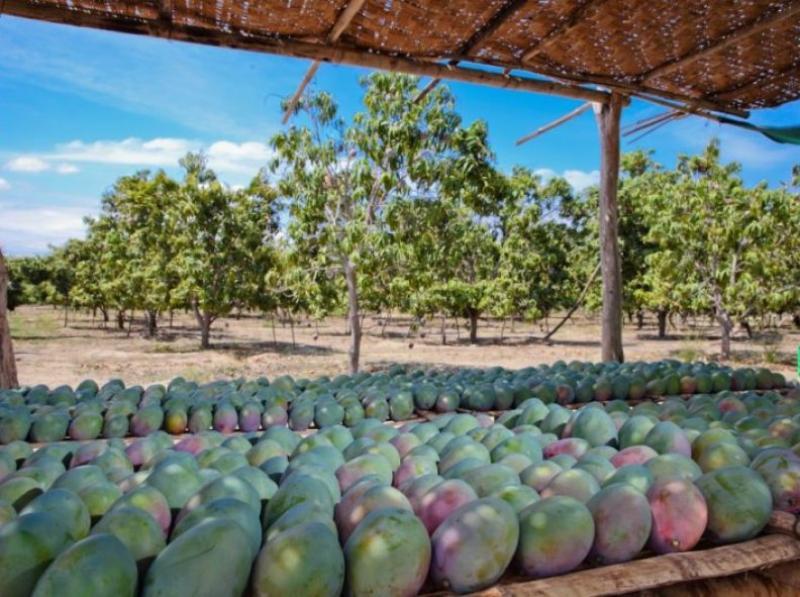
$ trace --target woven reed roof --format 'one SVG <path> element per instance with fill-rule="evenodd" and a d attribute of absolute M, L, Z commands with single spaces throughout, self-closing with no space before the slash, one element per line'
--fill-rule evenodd
<path fill-rule="evenodd" d="M 20 16 L 263 51 L 437 76 L 434 67 L 447 76 L 442 64 L 457 75 L 466 63 L 489 64 L 499 80 L 501 70 L 518 75 L 531 72 L 555 82 L 550 93 L 573 89 L 575 97 L 599 85 L 637 95 L 654 95 L 703 107 L 743 114 L 745 110 L 778 105 L 800 97 L 800 0 L 5 0 L 4 12 Z M 529 77 L 505 77 L 511 82 Z"/>

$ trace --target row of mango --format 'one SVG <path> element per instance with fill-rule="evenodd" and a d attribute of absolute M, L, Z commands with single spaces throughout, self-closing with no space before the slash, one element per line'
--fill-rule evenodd
<path fill-rule="evenodd" d="M 566 573 L 582 565 L 625 562 L 645 552 L 664 553 L 691 550 L 701 542 L 728 543 L 748 540 L 762 532 L 774 507 L 796 513 L 800 506 L 800 402 L 773 392 L 671 399 L 661 403 L 592 402 L 575 411 L 532 397 L 496 418 L 486 414 L 449 413 L 399 427 L 366 417 L 351 428 L 335 424 L 305 437 L 280 424 L 252 434 L 228 436 L 208 430 L 177 441 L 161 430 L 131 441 L 58 442 L 36 449 L 20 439 L 0 448 L 0 596 L 82 596 L 277 595 L 322 596 L 413 595 L 438 588 L 466 594 L 493 585 L 511 568 L 529 579 Z"/>
<path fill-rule="evenodd" d="M 201 385 L 177 377 L 167 385 L 127 386 L 120 380 L 112 380 L 101 386 L 89 379 L 74 388 L 35 386 L 0 393 L 0 445 L 21 439 L 41 443 L 65 439 L 82 440 L 146 435 L 161 429 L 173 434 L 194 433 L 211 429 L 226 433 L 236 430 L 250 432 L 286 423 L 296 431 L 342 424 L 351 427 L 364 418 L 400 421 L 411 419 L 421 411 L 452 412 L 460 408 L 475 411 L 508 410 L 535 396 L 543 402 L 565 405 L 589 401 L 628 400 L 683 394 L 699 394 L 784 388 L 787 382 L 781 375 L 764 369 L 731 369 L 708 363 L 683 364 L 674 360 L 655 363 L 608 364 L 558 363 L 514 371 L 502 369 L 423 370 L 394 367 L 384 372 L 308 380 L 283 376 L 272 380 L 222 380 Z"/>

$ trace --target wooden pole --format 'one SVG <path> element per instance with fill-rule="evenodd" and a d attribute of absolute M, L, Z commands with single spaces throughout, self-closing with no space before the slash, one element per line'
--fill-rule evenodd
<path fill-rule="evenodd" d="M 620 127 L 623 99 L 619 94 L 613 93 L 609 102 L 595 107 L 599 127 L 601 147 L 601 172 L 599 206 L 600 250 L 600 260 L 603 285 L 602 294 L 602 326 L 601 357 L 604 362 L 611 361 L 622 362 L 624 358 L 622 343 L 622 295 L 621 262 L 618 235 L 618 212 L 617 197 L 620 161 Z"/>
<path fill-rule="evenodd" d="M 5 260 L 0 250 L 0 389 L 6 389 L 15 388 L 19 386 L 16 366 L 10 329 L 8 318 L 8 312 L 7 293 L 9 285 L 9 278 Z"/>
<path fill-rule="evenodd" d="M 592 107 L 592 102 L 587 102 L 566 114 L 553 121 L 522 137 L 515 142 L 517 146 L 521 145 L 575 118 Z"/>

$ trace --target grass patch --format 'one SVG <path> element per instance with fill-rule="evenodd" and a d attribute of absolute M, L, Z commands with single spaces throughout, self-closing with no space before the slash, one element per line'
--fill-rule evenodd
<path fill-rule="evenodd" d="M 23 313 L 14 311 L 9 313 L 9 321 L 12 338 L 19 340 L 50 340 L 57 336 L 63 327 L 62 319 L 63 315 L 59 312 L 54 311 L 50 312 L 44 312 L 38 311 L 34 313 Z"/>

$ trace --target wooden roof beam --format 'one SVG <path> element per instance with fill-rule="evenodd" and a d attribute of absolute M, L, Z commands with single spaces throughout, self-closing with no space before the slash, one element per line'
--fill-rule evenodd
<path fill-rule="evenodd" d="M 526 51 L 523 55 L 521 59 L 523 63 L 528 62 L 534 59 L 558 38 L 579 24 L 590 10 L 599 6 L 608 0 L 584 0 L 584 2 L 577 8 L 561 23 L 555 27 Z"/>
<path fill-rule="evenodd" d="M 457 65 L 460 60 L 460 56 L 466 57 L 469 52 L 489 38 L 518 10 L 528 2 L 528 0 L 508 0 L 500 9 L 493 14 L 491 18 L 474 33 L 465 43 L 460 46 L 456 56 L 449 62 L 453 65 Z M 422 89 L 415 99 L 414 102 L 421 102 L 441 81 L 441 79 L 432 79 L 426 87 Z"/>
<path fill-rule="evenodd" d="M 670 74 L 679 69 L 690 65 L 712 54 L 726 49 L 751 36 L 765 31 L 790 18 L 800 15 L 800 2 L 795 1 L 789 8 L 780 12 L 776 11 L 765 17 L 761 17 L 702 47 L 695 49 L 679 58 L 656 67 L 643 75 L 640 80 L 645 83 Z"/>
<path fill-rule="evenodd" d="M 553 121 L 539 128 L 533 132 L 522 137 L 515 142 L 517 146 L 521 145 L 575 118 L 593 107 L 591 102 L 586 102 L 575 109 Z"/>
<path fill-rule="evenodd" d="M 795 74 L 800 73 L 800 62 L 795 62 L 785 67 L 768 75 L 760 74 L 753 78 L 739 83 L 726 89 L 714 93 L 712 97 L 721 101 L 733 94 L 737 94 L 745 90 L 749 90 L 755 87 L 771 84 L 770 82 Z"/>
<path fill-rule="evenodd" d="M 350 0 L 338 17 L 327 37 L 328 43 L 335 43 L 341 36 L 364 5 L 367 0 Z M 281 123 L 286 124 L 294 111 L 304 91 L 315 75 L 318 70 L 321 62 L 318 60 L 313 62 L 307 71 L 300 84 L 288 103 Z"/>

